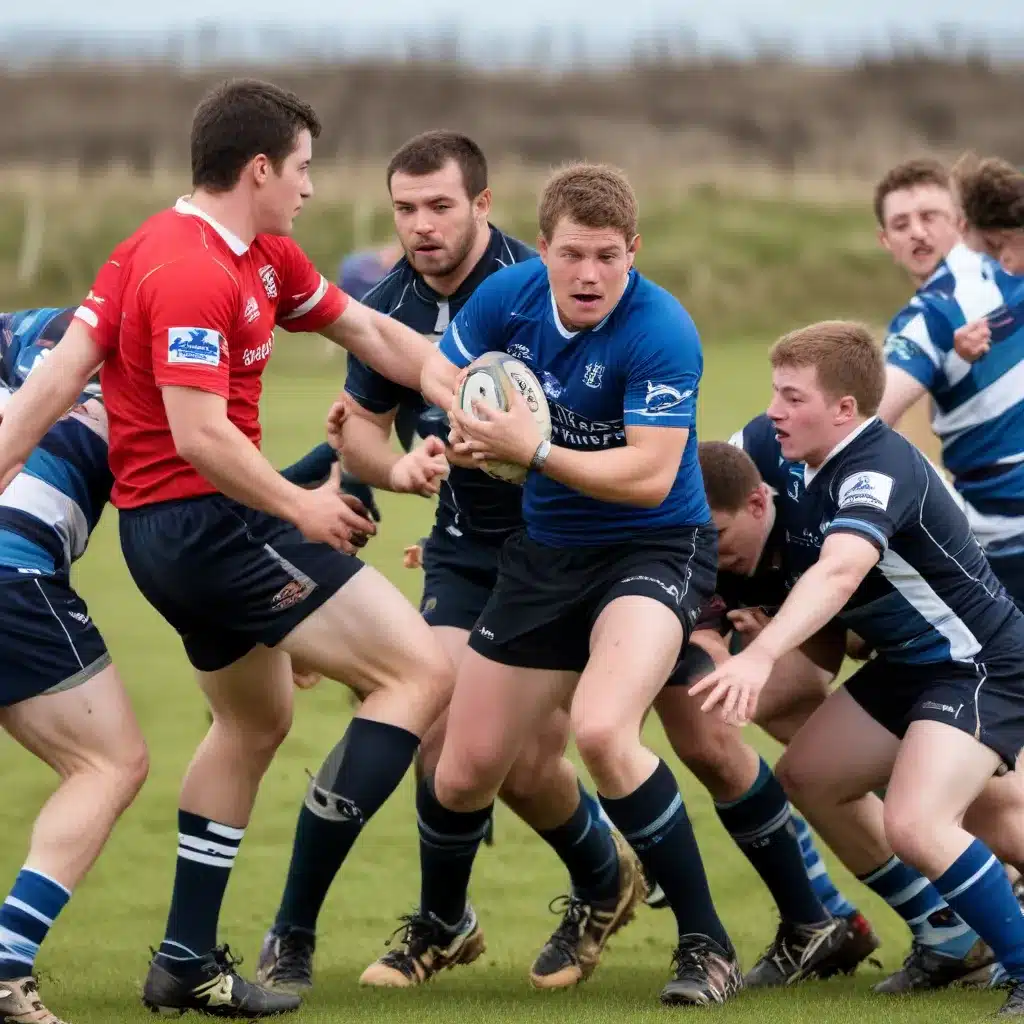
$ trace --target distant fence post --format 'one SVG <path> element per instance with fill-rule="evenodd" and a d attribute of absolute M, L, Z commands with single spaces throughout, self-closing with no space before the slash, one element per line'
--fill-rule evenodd
<path fill-rule="evenodd" d="M 16 282 L 21 287 L 26 287 L 35 282 L 39 271 L 45 234 L 45 207 L 42 191 L 31 187 L 26 190 L 24 200 L 24 226 L 16 269 Z"/>

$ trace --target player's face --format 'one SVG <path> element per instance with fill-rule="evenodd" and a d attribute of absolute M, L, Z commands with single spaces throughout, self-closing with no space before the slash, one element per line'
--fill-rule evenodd
<path fill-rule="evenodd" d="M 956 208 L 951 193 L 946 189 L 934 184 L 921 184 L 893 191 L 885 198 L 882 211 L 884 223 L 879 235 L 881 243 L 890 253 L 896 263 L 905 268 L 914 279 L 922 282 L 928 278 L 959 240 Z"/>
<path fill-rule="evenodd" d="M 745 576 L 753 574 L 761 557 L 772 522 L 768 511 L 771 506 L 771 498 L 766 485 L 762 484 L 748 498 L 746 504 L 737 511 L 713 510 L 713 520 L 718 531 L 718 548 L 719 570 Z"/>
<path fill-rule="evenodd" d="M 806 462 L 813 467 L 820 464 L 842 436 L 856 410 L 856 404 L 848 396 L 837 400 L 825 394 L 819 384 L 816 367 L 811 366 L 780 366 L 773 371 L 773 399 L 766 413 L 774 424 L 783 456 L 789 461 Z"/>
<path fill-rule="evenodd" d="M 258 232 L 287 236 L 292 233 L 294 219 L 301 210 L 305 200 L 311 197 L 313 192 L 309 171 L 312 154 L 312 139 L 308 130 L 302 130 L 297 136 L 295 148 L 284 160 L 278 172 L 268 160 L 263 168 L 255 167 L 260 187 L 256 196 Z"/>
<path fill-rule="evenodd" d="M 396 231 L 409 261 L 415 270 L 425 277 L 446 278 L 459 269 L 471 251 L 480 231 L 486 226 L 491 200 L 490 190 L 486 189 L 474 199 L 469 198 L 463 179 L 462 171 L 455 160 L 449 160 L 439 171 L 419 176 L 398 172 L 392 175 L 390 186 Z"/>
<path fill-rule="evenodd" d="M 565 325 L 570 328 L 583 329 L 599 324 L 612 310 L 624 292 L 639 244 L 639 235 L 628 243 L 620 230 L 584 227 L 564 217 L 557 224 L 550 239 L 540 238 L 538 246 L 540 254 L 547 267 L 550 284 L 558 310 Z"/>

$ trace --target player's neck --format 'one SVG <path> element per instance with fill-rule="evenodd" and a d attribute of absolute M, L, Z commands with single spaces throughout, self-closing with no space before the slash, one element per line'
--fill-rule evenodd
<path fill-rule="evenodd" d="M 447 297 L 455 293 L 477 266 L 489 246 L 491 238 L 491 226 L 485 222 L 482 229 L 477 231 L 474 243 L 464 259 L 450 274 L 438 277 L 423 275 L 423 279 L 429 287 L 439 294 Z"/>
<path fill-rule="evenodd" d="M 254 215 L 246 199 L 238 190 L 222 193 L 214 193 L 201 189 L 196 189 L 188 198 L 188 202 L 231 232 L 247 245 L 252 243 L 257 233 Z"/>
<path fill-rule="evenodd" d="M 828 447 L 823 447 L 817 451 L 809 454 L 804 460 L 806 466 L 816 472 L 833 456 L 850 442 L 854 436 L 862 431 L 872 417 L 858 417 L 830 435 Z"/>

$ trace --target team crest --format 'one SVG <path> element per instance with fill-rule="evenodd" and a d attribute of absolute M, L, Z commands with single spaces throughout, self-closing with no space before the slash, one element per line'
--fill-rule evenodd
<path fill-rule="evenodd" d="M 583 381 L 586 386 L 593 389 L 598 389 L 602 386 L 603 376 L 605 369 L 604 364 L 594 362 L 586 365 L 583 377 Z"/>
<path fill-rule="evenodd" d="M 268 298 L 274 300 L 278 295 L 277 283 L 275 272 L 272 266 L 268 264 L 260 267 L 258 273 L 263 283 Z"/>

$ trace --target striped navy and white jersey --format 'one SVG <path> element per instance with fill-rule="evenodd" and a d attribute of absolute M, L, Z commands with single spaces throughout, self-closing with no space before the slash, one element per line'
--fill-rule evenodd
<path fill-rule="evenodd" d="M 992 554 L 1024 550 L 1024 279 L 1007 274 L 991 260 L 959 244 L 896 319 L 886 342 L 886 361 L 913 376 L 931 393 L 933 410 L 932 426 L 942 445 L 944 463 L 966 503 L 969 521 L 983 547 Z M 958 327 L 986 316 L 992 328 L 991 352 L 972 365 L 954 351 L 954 333 Z"/>
<path fill-rule="evenodd" d="M 72 563 L 81 556 L 110 496 L 113 479 L 108 464 L 107 417 L 95 382 L 80 397 L 79 402 L 50 429 L 28 459 L 23 469 L 0 496 L 0 566 L 28 573 L 47 574 L 69 573 Z M 0 412 L 13 393 L 59 340 L 74 314 L 74 308 L 0 313 Z"/>
<path fill-rule="evenodd" d="M 818 558 L 826 536 L 845 531 L 864 537 L 879 549 L 880 557 L 837 617 L 842 624 L 857 633 L 881 655 L 894 662 L 918 664 L 972 660 L 1018 611 L 993 573 L 957 499 L 928 459 L 911 443 L 877 419 L 871 418 L 835 448 L 818 470 L 785 459 L 770 420 L 761 415 L 734 437 L 756 463 L 765 481 L 775 489 L 777 514 L 785 531 L 785 567 L 790 587 Z"/>

